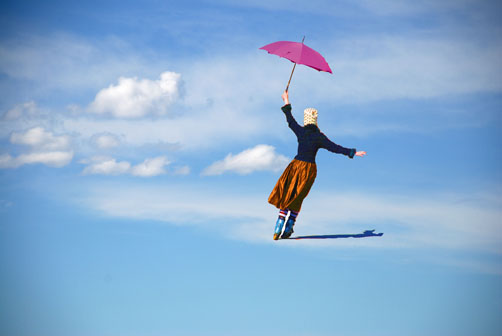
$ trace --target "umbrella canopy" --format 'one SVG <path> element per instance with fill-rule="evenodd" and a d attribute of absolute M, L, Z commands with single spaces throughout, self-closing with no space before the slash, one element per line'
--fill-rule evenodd
<path fill-rule="evenodd" d="M 297 64 L 302 64 L 317 70 L 332 73 L 332 72 L 328 64 L 322 55 L 302 42 L 283 41 L 279 41 L 264 46 L 259 49 L 266 50 L 269 54 L 273 54 L 287 59 L 294 63 L 295 63 L 290 78 L 291 79 L 294 69 Z M 286 90 L 287 92 L 289 85 L 289 81 Z"/>
<path fill-rule="evenodd" d="M 260 49 L 265 50 L 269 53 L 285 58 L 297 64 L 302 64 L 308 66 L 317 70 L 332 73 L 332 71 L 322 55 L 302 42 L 278 41 L 261 47 Z"/>

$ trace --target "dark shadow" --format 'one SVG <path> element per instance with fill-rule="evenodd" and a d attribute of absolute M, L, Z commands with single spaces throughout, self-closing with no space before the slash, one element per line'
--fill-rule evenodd
<path fill-rule="evenodd" d="M 383 233 L 374 233 L 375 230 L 367 230 L 362 233 L 358 234 L 342 234 L 324 235 L 320 235 L 298 236 L 294 236 L 286 239 L 293 239 L 297 240 L 302 239 L 327 239 L 348 238 L 355 238 L 374 237 L 378 237 L 383 236 Z"/>

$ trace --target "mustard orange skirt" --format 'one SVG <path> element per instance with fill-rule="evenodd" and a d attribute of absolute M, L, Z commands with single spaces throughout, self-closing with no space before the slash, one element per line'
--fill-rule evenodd
<path fill-rule="evenodd" d="M 294 159 L 285 170 L 277 182 L 269 197 L 268 202 L 280 209 L 287 209 L 298 212 L 300 211 L 303 201 L 308 194 L 315 180 L 317 173 L 316 164 Z"/>

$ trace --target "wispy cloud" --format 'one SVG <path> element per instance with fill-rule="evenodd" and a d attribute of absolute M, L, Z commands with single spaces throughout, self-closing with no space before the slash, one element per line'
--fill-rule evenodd
<path fill-rule="evenodd" d="M 130 173 L 135 176 L 148 177 L 160 175 L 166 173 L 164 167 L 171 162 L 165 157 L 158 157 L 146 159 L 141 163 L 133 167 Z"/>
<path fill-rule="evenodd" d="M 20 38 L 13 35 L 11 39 L 3 40 L 0 46 L 0 70 L 10 78 L 19 81 L 28 81 L 37 85 L 36 89 L 30 93 L 36 99 L 37 94 L 45 94 L 55 89 L 70 95 L 77 90 L 87 90 L 105 86 L 120 76 L 150 73 L 146 62 L 141 54 L 136 52 L 128 43 L 116 37 L 107 37 L 90 41 L 81 36 L 67 33 L 53 33 L 48 35 L 25 35 Z"/>
<path fill-rule="evenodd" d="M 458 0 L 454 1 L 450 0 L 441 1 L 441 2 L 431 0 L 427 0 L 418 2 L 411 0 L 398 1 L 386 0 L 380 1 L 377 3 L 370 0 L 358 0 L 354 2 L 360 7 L 378 15 L 393 16 L 405 16 L 429 13 L 448 13 L 457 9 L 469 9 L 470 5 L 476 2 L 475 0 Z"/>
<path fill-rule="evenodd" d="M 256 171 L 277 171 L 284 168 L 290 160 L 286 157 L 277 153 L 276 152 L 274 147 L 269 145 L 258 145 L 252 148 L 247 149 L 235 155 L 229 153 L 223 160 L 215 162 L 203 171 L 203 175 L 220 175 L 226 172 L 234 172 L 243 175 L 249 174 Z"/>
<path fill-rule="evenodd" d="M 185 166 L 180 166 L 175 168 L 174 170 L 174 174 L 177 175 L 185 176 L 190 174 L 191 170 L 191 168 L 187 165 L 183 165 Z"/>
<path fill-rule="evenodd" d="M 84 169 L 82 173 L 85 175 L 119 175 L 128 174 L 141 177 L 151 177 L 166 174 L 166 170 L 165 167 L 171 163 L 164 155 L 159 157 L 149 158 L 145 159 L 142 163 L 132 166 L 130 162 L 126 161 L 118 161 L 114 158 L 102 157 L 95 157 L 89 160 L 81 160 L 81 163 L 88 164 Z"/>
<path fill-rule="evenodd" d="M 330 41 L 323 52 L 333 69 L 333 76 L 323 76 L 311 71 L 301 71 L 295 74 L 295 89 L 314 101 L 325 101 L 327 97 L 333 101 L 344 103 L 355 103 L 394 99 L 424 99 L 452 95 L 502 91 L 502 83 L 500 79 L 502 72 L 498 59 L 502 56 L 502 45 L 499 40 L 487 45 L 475 41 L 436 37 L 432 38 L 410 37 L 371 36 L 363 38 L 358 37 L 347 40 Z M 309 84 L 316 82 L 315 87 Z"/>
<path fill-rule="evenodd" d="M 35 164 L 40 163 L 51 167 L 58 168 L 68 165 L 71 161 L 74 155 L 73 151 L 55 151 L 45 152 L 35 152 L 24 154 L 14 157 L 9 154 L 4 154 L 0 155 L 0 168 L 17 168 L 24 165 L 29 164 Z"/>
<path fill-rule="evenodd" d="M 502 254 L 501 198 L 488 195 L 468 196 L 457 194 L 437 194 L 426 197 L 359 193 L 335 193 L 317 192 L 306 200 L 295 229 L 296 233 L 301 235 L 314 234 L 356 233 L 366 229 L 375 229 L 386 234 L 381 238 L 356 240 L 352 239 L 310 242 L 292 242 L 290 246 L 313 246 L 323 248 L 344 248 L 356 246 L 379 249 L 408 249 L 428 251 L 432 249 L 447 249 L 452 251 L 492 253 L 498 255 Z M 251 194 L 233 190 L 216 190 L 202 186 L 180 187 L 170 185 L 168 193 L 166 186 L 148 187 L 137 185 L 121 186 L 109 185 L 95 188 L 85 201 L 87 205 L 110 216 L 157 220 L 175 224 L 203 225 L 216 219 L 225 227 L 214 227 L 225 235 L 234 239 L 264 243 L 271 242 L 271 234 L 277 210 L 266 202 L 267 193 Z"/>
<path fill-rule="evenodd" d="M 95 161 L 94 162 L 85 167 L 82 173 L 85 175 L 93 174 L 106 175 L 117 175 L 124 174 L 130 171 L 131 165 L 128 161 L 123 161 L 117 162 L 116 159 L 110 158 L 96 158 L 91 161 Z"/>
<path fill-rule="evenodd" d="M 116 147 L 120 145 L 120 141 L 118 137 L 116 135 L 108 133 L 103 133 L 99 134 L 96 134 L 92 137 L 92 141 L 95 145 L 97 147 L 100 149 L 108 149 Z"/>
<path fill-rule="evenodd" d="M 11 109 L 4 113 L 3 118 L 3 120 L 10 121 L 19 119 L 24 116 L 29 115 L 33 115 L 36 113 L 37 109 L 36 103 L 33 101 L 29 101 L 24 103 L 18 104 Z"/>
<path fill-rule="evenodd" d="M 315 0 L 307 2 L 299 0 L 245 0 L 237 2 L 229 0 L 218 0 L 215 2 L 227 4 L 232 6 L 257 8 L 266 10 L 297 13 L 329 16 L 334 17 L 364 18 L 365 14 L 384 16 L 408 17 L 413 15 L 422 14 L 426 14 L 449 13 L 454 10 L 466 10 L 473 9 L 469 6 L 477 2 L 474 0 L 456 0 L 458 1 L 446 0 L 441 2 L 429 0 L 425 0 L 418 3 L 412 0 L 405 0 L 399 1 L 385 0 L 376 2 L 369 0 L 340 0 L 336 1 L 324 0 Z"/>

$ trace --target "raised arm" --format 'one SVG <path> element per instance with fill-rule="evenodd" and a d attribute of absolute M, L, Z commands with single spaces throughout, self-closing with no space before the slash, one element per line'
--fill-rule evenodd
<path fill-rule="evenodd" d="M 288 123 L 288 125 L 293 132 L 298 136 L 300 135 L 302 128 L 296 121 L 292 115 L 291 110 L 292 108 L 289 99 L 288 91 L 286 91 L 282 94 L 282 98 L 285 104 L 282 108 L 281 108 L 285 115 Z"/>

